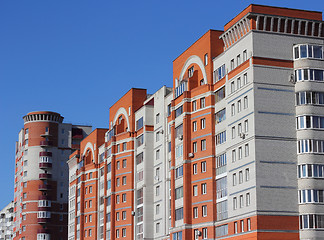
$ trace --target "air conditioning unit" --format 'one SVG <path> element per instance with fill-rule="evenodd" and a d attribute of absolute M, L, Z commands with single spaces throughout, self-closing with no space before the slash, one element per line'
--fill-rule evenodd
<path fill-rule="evenodd" d="M 133 216 L 135 216 L 135 211 L 132 211 L 131 214 Z"/>
<path fill-rule="evenodd" d="M 157 175 L 155 176 L 155 180 L 159 181 L 157 180 L 159 180 L 159 176 Z"/>
<path fill-rule="evenodd" d="M 239 135 L 240 138 L 245 139 L 245 138 L 247 134 L 241 132 Z"/>
<path fill-rule="evenodd" d="M 163 129 L 158 132 L 162 134 L 164 133 Z"/>
<path fill-rule="evenodd" d="M 197 231 L 197 236 L 201 236 L 202 234 L 202 232 L 201 231 Z"/>
<path fill-rule="evenodd" d="M 293 73 L 289 75 L 288 80 L 290 82 L 293 84 L 296 84 L 295 76 Z"/>
<path fill-rule="evenodd" d="M 183 140 L 183 135 L 180 135 L 179 138 L 181 140 Z"/>
<path fill-rule="evenodd" d="M 194 154 L 193 153 L 189 153 L 188 156 L 189 158 L 193 158 L 194 156 Z"/>

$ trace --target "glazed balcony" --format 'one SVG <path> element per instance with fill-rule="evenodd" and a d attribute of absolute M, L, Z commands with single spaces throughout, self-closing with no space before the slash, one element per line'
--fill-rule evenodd
<path fill-rule="evenodd" d="M 44 140 L 46 141 L 40 141 L 40 146 L 43 147 L 49 147 L 53 146 L 53 142 L 52 141 L 48 141 Z"/>
<path fill-rule="evenodd" d="M 52 186 L 48 184 L 42 184 L 41 186 L 40 184 L 38 190 L 43 191 L 45 191 L 52 190 Z"/>
<path fill-rule="evenodd" d="M 38 218 L 37 220 L 39 224 L 44 224 L 49 223 L 51 219 L 49 218 Z"/>
<path fill-rule="evenodd" d="M 40 164 L 39 162 L 39 168 L 42 169 L 52 168 L 52 163 L 41 162 Z"/>
<path fill-rule="evenodd" d="M 40 152 L 39 155 L 40 157 L 44 156 L 45 158 L 45 156 L 50 157 L 52 157 L 52 152 Z"/>
<path fill-rule="evenodd" d="M 40 173 L 39 175 L 39 179 L 43 180 L 50 179 L 52 178 L 52 174 L 46 173 Z"/>

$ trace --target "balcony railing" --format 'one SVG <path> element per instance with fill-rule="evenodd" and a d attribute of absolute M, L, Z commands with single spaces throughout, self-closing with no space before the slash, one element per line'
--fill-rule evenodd
<path fill-rule="evenodd" d="M 52 168 L 52 163 L 48 163 L 42 162 L 44 163 L 39 163 L 39 168 L 42 169 Z"/>
<path fill-rule="evenodd" d="M 52 152 L 40 152 L 39 154 L 40 158 L 41 156 L 45 156 L 52 157 Z"/>
<path fill-rule="evenodd" d="M 39 179 L 42 179 L 40 180 L 45 179 L 50 179 L 52 176 L 52 174 L 46 173 L 40 173 L 39 175 Z"/>
<path fill-rule="evenodd" d="M 42 224 L 49 223 L 51 219 L 49 218 L 38 218 L 37 220 L 39 224 Z"/>
<path fill-rule="evenodd" d="M 48 147 L 53 146 L 53 142 L 51 141 L 40 141 L 40 146 L 44 147 Z"/>
<path fill-rule="evenodd" d="M 43 185 L 39 185 L 39 190 L 41 191 L 45 191 L 53 189 L 52 188 L 52 186 L 48 184 L 41 184 Z"/>
<path fill-rule="evenodd" d="M 51 200 L 51 197 L 47 195 L 41 195 L 41 197 L 40 195 L 38 199 L 41 200 Z"/>

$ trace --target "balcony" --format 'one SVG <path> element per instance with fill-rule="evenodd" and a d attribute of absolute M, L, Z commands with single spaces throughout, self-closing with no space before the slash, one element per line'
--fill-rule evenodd
<path fill-rule="evenodd" d="M 41 156 L 45 156 L 52 157 L 52 152 L 40 152 L 39 154 L 40 158 Z"/>
<path fill-rule="evenodd" d="M 41 233 L 48 234 L 50 233 L 50 230 L 48 229 L 39 229 L 38 228 L 37 233 Z"/>
<path fill-rule="evenodd" d="M 44 133 L 39 136 L 44 137 L 51 137 L 52 135 L 48 133 L 50 132 L 46 132 Z"/>
<path fill-rule="evenodd" d="M 52 178 L 52 174 L 46 173 L 40 173 L 39 175 L 39 179 L 44 180 Z"/>
<path fill-rule="evenodd" d="M 43 147 L 49 147 L 53 146 L 53 142 L 51 141 L 40 141 L 40 146 Z"/>
<path fill-rule="evenodd" d="M 49 223 L 51 219 L 49 218 L 38 218 L 37 220 L 39 224 L 42 224 Z"/>
<path fill-rule="evenodd" d="M 52 190 L 52 186 L 48 184 L 47 185 L 43 184 L 41 186 L 40 184 L 38 190 L 43 191 L 45 191 Z"/>
<path fill-rule="evenodd" d="M 40 195 L 38 199 L 41 200 L 51 200 L 51 197 L 47 195 L 41 195 L 41 197 Z"/>
<path fill-rule="evenodd" d="M 42 169 L 52 168 L 52 163 L 48 163 L 42 162 L 43 163 L 39 163 L 39 168 Z"/>

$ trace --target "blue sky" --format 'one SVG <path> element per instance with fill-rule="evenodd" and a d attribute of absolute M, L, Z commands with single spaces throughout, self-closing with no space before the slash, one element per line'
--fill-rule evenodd
<path fill-rule="evenodd" d="M 22 117 L 28 112 L 36 110 L 49 110 L 61 113 L 65 118 L 65 122 L 91 125 L 95 128 L 108 126 L 108 111 L 110 106 L 132 87 L 147 88 L 149 93 L 153 93 L 163 85 L 172 86 L 172 61 L 196 40 L 209 29 L 222 30 L 224 25 L 251 3 L 319 11 L 324 11 L 324 3 L 320 0 L 301 1 L 297 0 L 270 0 L 251 1 L 239 0 L 229 1 L 207 0 L 198 1 L 169 0 L 159 1 L 155 0 L 121 1 L 100 0 L 38 1 L 30 0 L 26 1 L 2 0 L 0 6 L 0 77 L 2 91 L 0 95 L 0 144 L 1 148 L 0 169 L 0 209 L 13 199 L 15 144 L 19 130 L 23 127 Z"/>

